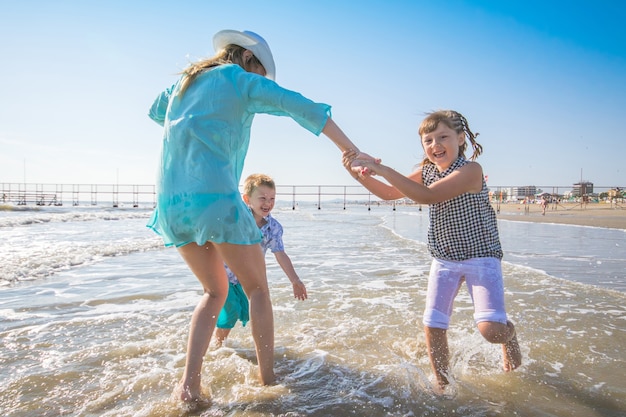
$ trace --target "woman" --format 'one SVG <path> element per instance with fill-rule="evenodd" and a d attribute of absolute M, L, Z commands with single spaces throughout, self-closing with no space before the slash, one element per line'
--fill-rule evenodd
<path fill-rule="evenodd" d="M 251 325 L 259 367 L 260 380 L 264 384 L 272 384 L 275 379 L 273 368 L 274 342 L 273 315 L 267 283 L 264 257 L 260 245 L 261 233 L 240 195 L 238 188 L 249 143 L 251 123 L 256 112 L 290 117 L 315 135 L 324 133 L 343 151 L 357 148 L 330 118 L 330 106 L 312 101 L 295 92 L 284 89 L 274 82 L 275 66 L 270 47 L 260 35 L 247 31 L 222 30 L 213 39 L 216 55 L 189 65 L 175 84 L 157 97 L 150 111 L 150 117 L 165 127 L 155 211 L 148 226 L 161 235 L 166 246 L 176 246 L 182 257 L 203 287 L 204 293 L 192 315 L 185 368 L 177 396 L 185 402 L 196 403 L 203 401 L 200 387 L 202 362 L 221 309 L 228 293 L 228 282 L 222 259 L 239 279 L 250 302 Z M 371 159 L 368 155 L 361 154 L 359 158 Z"/>

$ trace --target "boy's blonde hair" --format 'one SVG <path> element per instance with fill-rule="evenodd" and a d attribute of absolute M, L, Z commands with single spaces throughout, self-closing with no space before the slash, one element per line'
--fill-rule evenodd
<path fill-rule="evenodd" d="M 425 134 L 435 131 L 440 123 L 444 123 L 448 128 L 452 129 L 457 133 L 464 132 L 466 137 L 471 143 L 473 150 L 470 160 L 475 160 L 482 152 L 482 146 L 476 142 L 475 138 L 480 134 L 478 133 L 474 134 L 470 129 L 466 118 L 461 114 L 453 110 L 439 110 L 427 114 L 426 118 L 421 123 L 418 131 L 421 138 Z M 460 155 L 465 156 L 465 151 L 468 143 L 464 142 L 459 149 Z M 426 156 L 421 165 L 433 164 Z"/>
<path fill-rule="evenodd" d="M 244 195 L 251 196 L 255 189 L 261 186 L 266 186 L 275 191 L 275 183 L 273 179 L 269 176 L 264 174 L 252 174 L 247 177 L 244 183 L 243 190 Z"/>

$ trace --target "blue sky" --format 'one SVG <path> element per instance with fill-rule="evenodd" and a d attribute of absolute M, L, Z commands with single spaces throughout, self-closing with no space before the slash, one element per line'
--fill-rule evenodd
<path fill-rule="evenodd" d="M 479 159 L 491 186 L 568 186 L 582 178 L 600 186 L 626 186 L 626 30 L 626 7 L 617 1 L 460 1 L 333 1 L 130 1 L 0 1 L 0 81 L 3 87 L 0 103 L 0 182 L 79 184 L 151 184 L 155 181 L 162 131 L 146 114 L 155 96 L 175 81 L 177 74 L 190 61 L 213 54 L 212 35 L 222 29 L 252 30 L 264 36 L 271 46 L 277 66 L 277 82 L 316 101 L 332 104 L 333 118 L 361 149 L 378 157 L 399 171 L 408 174 L 423 155 L 416 130 L 426 111 L 449 107 L 464 113 L 485 151 Z M 340 165 L 340 153 L 326 137 L 317 138 L 286 118 L 258 115 L 253 125 L 251 145 L 243 176 L 259 171 L 272 175 L 280 185 L 348 185 L 355 184 Z"/>

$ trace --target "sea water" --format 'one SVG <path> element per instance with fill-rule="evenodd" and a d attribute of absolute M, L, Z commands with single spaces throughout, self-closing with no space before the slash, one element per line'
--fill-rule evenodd
<path fill-rule="evenodd" d="M 256 361 L 249 327 L 236 326 L 224 347 L 208 349 L 203 368 L 203 389 L 212 396 L 213 404 L 207 409 L 189 413 L 169 396 L 183 372 L 189 321 L 202 289 L 174 248 L 165 249 L 160 239 L 145 226 L 152 211 L 148 208 L 58 207 L 0 212 L 0 414 L 6 416 L 416 416 L 620 416 L 626 414 L 625 362 L 626 234 L 624 230 L 506 221 L 498 221 L 504 251 L 505 299 L 510 320 L 515 322 L 525 363 L 513 373 L 502 373 L 501 348 L 484 341 L 473 324 L 471 299 L 463 287 L 457 297 L 449 334 L 452 382 L 444 395 L 435 394 L 421 323 L 430 258 L 426 247 L 427 209 L 401 206 L 309 206 L 302 204 L 295 209 L 277 206 L 273 215 L 283 224 L 285 248 L 309 293 L 308 301 L 294 300 L 291 285 L 271 254 L 266 256 L 275 320 L 275 367 L 279 380 L 276 386 L 264 387 L 258 383 Z"/>

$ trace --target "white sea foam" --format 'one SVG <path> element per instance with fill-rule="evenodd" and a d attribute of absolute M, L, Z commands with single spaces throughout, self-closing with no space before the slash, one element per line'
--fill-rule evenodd
<path fill-rule="evenodd" d="M 59 209 L 53 209 L 49 212 L 18 212 L 16 217 L 0 217 L 0 262 L 3 266 L 0 272 L 0 283 L 5 284 L 18 281 L 37 280 L 71 268 L 100 261 L 106 257 L 127 255 L 131 253 L 157 249 L 162 247 L 162 241 L 144 227 L 149 212 L 140 210 L 135 212 L 122 210 L 113 213 L 109 210 L 83 209 L 75 211 L 63 211 Z"/>

